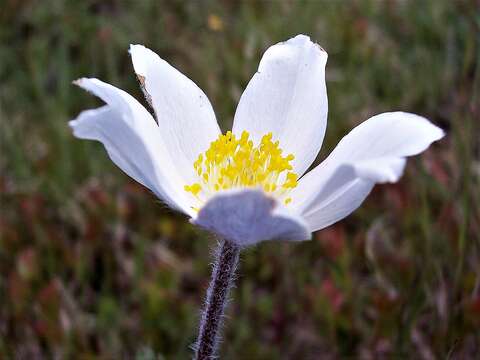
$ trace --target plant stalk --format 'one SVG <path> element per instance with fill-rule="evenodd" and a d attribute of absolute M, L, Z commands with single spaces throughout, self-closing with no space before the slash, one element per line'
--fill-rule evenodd
<path fill-rule="evenodd" d="M 195 345 L 195 360 L 209 360 L 215 358 L 220 338 L 220 330 L 226 306 L 229 291 L 233 284 L 234 280 L 234 276 L 239 260 L 240 247 L 227 240 L 221 240 L 218 245 L 215 262 L 213 267 L 212 276 L 206 297 L 205 306 L 201 319 L 198 339 Z"/>

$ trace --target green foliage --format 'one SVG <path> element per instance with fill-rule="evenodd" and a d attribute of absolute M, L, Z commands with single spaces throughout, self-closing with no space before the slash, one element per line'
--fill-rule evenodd
<path fill-rule="evenodd" d="M 329 126 L 321 160 L 350 128 L 378 112 L 400 109 L 425 115 L 447 131 L 447 137 L 419 158 L 410 161 L 400 184 L 376 187 L 364 206 L 344 221 L 316 234 L 312 243 L 266 243 L 243 253 L 237 286 L 233 294 L 222 352 L 227 359 L 320 358 L 474 358 L 480 351 L 480 143 L 480 56 L 479 39 L 480 15 L 476 1 L 206 1 L 25 0 L 3 2 L 0 12 L 0 358 L 126 358 L 143 359 L 188 358 L 209 276 L 210 248 L 215 242 L 159 203 L 153 196 L 114 167 L 99 144 L 73 139 L 66 122 L 84 108 L 98 106 L 99 102 L 70 84 L 72 80 L 84 76 L 98 77 L 124 89 L 142 100 L 127 52 L 129 43 L 144 43 L 189 76 L 209 95 L 224 130 L 230 127 L 238 98 L 255 70 L 265 47 L 300 33 L 308 34 L 328 51 Z"/>

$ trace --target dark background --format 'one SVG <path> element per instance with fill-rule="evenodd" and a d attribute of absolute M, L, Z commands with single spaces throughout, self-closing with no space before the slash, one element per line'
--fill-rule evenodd
<path fill-rule="evenodd" d="M 208 95 L 224 130 L 230 128 L 237 101 L 267 46 L 304 32 L 328 51 L 327 80 L 329 100 L 329 123 L 321 160 L 348 130 L 375 113 L 391 110 L 411 111 L 425 116 L 447 131 L 447 137 L 410 162 L 399 184 L 377 186 L 362 207 L 347 219 L 316 234 L 310 243 L 264 243 L 243 253 L 237 286 L 233 293 L 221 354 L 226 359 L 311 359 L 315 358 L 390 359 L 473 359 L 480 351 L 480 205 L 479 10 L 477 1 L 153 1 L 121 1 L 1 0 L 0 5 L 0 358 L 167 359 L 190 357 L 189 345 L 195 340 L 199 313 L 209 276 L 213 240 L 164 207 L 150 193 L 114 167 L 100 144 L 74 139 L 66 123 L 82 110 L 101 103 L 70 83 L 81 76 L 98 77 L 130 92 L 144 103 L 127 51 L 129 43 L 144 43 L 195 81 Z"/>

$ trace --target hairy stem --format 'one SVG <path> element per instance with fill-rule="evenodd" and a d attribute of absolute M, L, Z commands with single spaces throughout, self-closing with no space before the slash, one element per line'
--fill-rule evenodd
<path fill-rule="evenodd" d="M 218 246 L 210 284 L 207 293 L 204 310 L 201 319 L 198 339 L 195 348 L 195 360 L 209 360 L 215 357 L 220 337 L 219 333 L 226 304 L 228 293 L 233 283 L 235 271 L 238 263 L 240 248 L 236 245 L 227 240 L 222 240 Z"/>

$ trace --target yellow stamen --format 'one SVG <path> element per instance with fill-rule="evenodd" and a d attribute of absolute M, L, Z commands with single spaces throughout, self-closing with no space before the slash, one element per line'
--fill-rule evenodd
<path fill-rule="evenodd" d="M 283 197 L 290 191 L 297 186 L 298 175 L 290 171 L 293 169 L 290 163 L 294 158 L 293 153 L 283 156 L 278 141 L 272 142 L 273 133 L 268 133 L 262 137 L 260 144 L 254 146 L 253 141 L 249 139 L 250 135 L 247 131 L 243 131 L 239 139 L 229 130 L 225 135 L 221 135 L 211 143 L 209 149 L 204 153 L 199 155 L 193 166 L 199 177 L 199 182 L 184 187 L 186 191 L 197 197 L 200 193 L 206 196 L 213 192 L 229 189 L 251 187 L 263 188 L 264 192 Z M 285 198 L 284 203 L 287 204 L 291 202 L 292 198 Z"/>
<path fill-rule="evenodd" d="M 191 185 L 192 186 L 186 185 L 184 187 L 185 191 L 190 192 L 194 195 L 196 196 L 202 189 L 201 185 L 197 183 L 195 183 Z"/>

